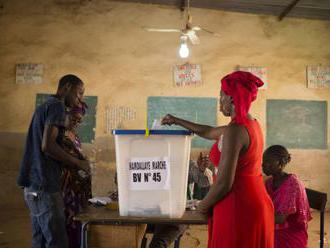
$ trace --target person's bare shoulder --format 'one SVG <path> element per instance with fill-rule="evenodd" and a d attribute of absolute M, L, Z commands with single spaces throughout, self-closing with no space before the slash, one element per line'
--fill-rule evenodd
<path fill-rule="evenodd" d="M 242 143 L 241 144 L 246 147 L 249 145 L 249 135 L 247 130 L 245 126 L 236 123 L 232 123 L 226 127 L 225 132 L 225 139 L 229 139 L 230 141 Z"/>

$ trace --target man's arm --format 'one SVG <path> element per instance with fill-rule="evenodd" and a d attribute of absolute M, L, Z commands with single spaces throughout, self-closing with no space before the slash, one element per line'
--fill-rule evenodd
<path fill-rule="evenodd" d="M 56 141 L 58 134 L 58 127 L 54 125 L 45 125 L 45 127 L 42 142 L 42 152 L 46 153 L 47 154 L 53 158 L 59 161 L 69 165 L 73 167 L 78 167 L 83 170 L 89 173 L 90 172 L 90 168 L 89 161 L 84 160 L 80 160 L 72 156 L 66 152 L 58 145 Z"/>

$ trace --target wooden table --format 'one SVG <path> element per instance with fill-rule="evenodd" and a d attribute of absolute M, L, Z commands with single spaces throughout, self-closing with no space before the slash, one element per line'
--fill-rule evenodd
<path fill-rule="evenodd" d="M 184 215 L 180 218 L 176 218 L 170 219 L 171 218 L 147 217 L 119 216 L 118 210 L 111 210 L 104 207 L 89 207 L 83 212 L 77 215 L 74 219 L 82 223 L 81 238 L 81 247 L 86 248 L 88 244 L 87 241 L 87 226 L 91 224 L 115 225 L 132 224 L 178 224 L 199 225 L 203 225 L 207 224 L 207 220 L 205 216 L 196 211 L 190 210 L 185 211 Z"/>

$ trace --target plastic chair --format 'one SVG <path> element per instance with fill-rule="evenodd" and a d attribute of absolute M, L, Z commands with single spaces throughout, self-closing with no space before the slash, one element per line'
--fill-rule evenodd
<path fill-rule="evenodd" d="M 320 248 L 323 248 L 324 246 L 324 220 L 325 208 L 327 200 L 327 194 L 322 192 L 317 191 L 307 188 L 306 187 L 306 192 L 308 199 L 310 207 L 312 208 L 320 211 Z"/>

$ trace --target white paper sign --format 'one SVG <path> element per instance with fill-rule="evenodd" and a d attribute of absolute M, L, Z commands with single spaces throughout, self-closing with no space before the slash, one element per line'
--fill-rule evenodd
<path fill-rule="evenodd" d="M 259 78 L 264 82 L 264 85 L 258 89 L 267 89 L 268 85 L 267 73 L 267 69 L 266 67 L 254 66 L 238 66 L 238 70 L 249 72 L 253 74 Z"/>
<path fill-rule="evenodd" d="M 329 88 L 330 86 L 330 66 L 314 65 L 311 65 L 307 66 L 307 80 L 308 88 Z"/>
<path fill-rule="evenodd" d="M 202 84 L 201 71 L 201 66 L 198 64 L 192 64 L 186 63 L 188 64 L 178 65 L 174 66 L 173 72 L 174 74 L 174 82 L 175 86 L 195 86 L 200 85 Z"/>
<path fill-rule="evenodd" d="M 19 84 L 41 84 L 43 81 L 43 65 L 41 64 L 34 64 L 25 63 L 21 64 L 17 64 L 16 67 L 16 83 Z"/>
<path fill-rule="evenodd" d="M 129 176 L 129 186 L 131 190 L 158 190 L 169 189 L 170 183 L 170 165 L 168 157 L 153 157 L 149 158 L 143 157 L 145 158 L 133 158 L 128 162 Z"/>
<path fill-rule="evenodd" d="M 136 119 L 136 111 L 134 108 L 126 106 L 112 106 L 106 105 L 105 110 L 105 119 L 106 123 L 105 124 L 106 129 L 105 132 L 111 134 L 113 129 L 116 129 L 121 128 L 124 122 L 134 120 Z"/>

